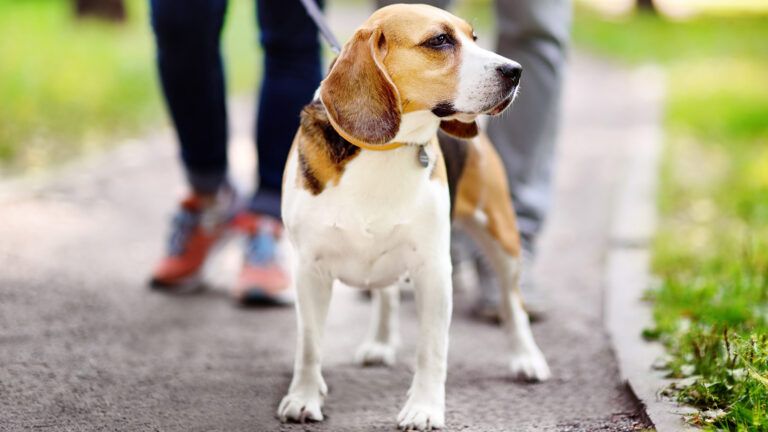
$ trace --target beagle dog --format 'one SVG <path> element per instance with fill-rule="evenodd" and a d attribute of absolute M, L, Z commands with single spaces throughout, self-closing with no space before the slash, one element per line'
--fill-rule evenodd
<path fill-rule="evenodd" d="M 515 99 L 522 69 L 517 63 L 479 47 L 471 25 L 443 10 L 424 5 L 392 5 L 376 11 L 345 45 L 316 94 L 315 100 L 305 107 L 284 174 L 282 213 L 287 235 L 294 248 L 293 278 L 297 292 L 298 341 L 293 380 L 277 411 L 281 421 L 323 420 L 322 405 L 328 389 L 321 373 L 320 344 L 334 280 L 373 291 L 374 314 L 368 338 L 356 352 L 361 364 L 393 364 L 397 342 L 397 280 L 406 273 L 413 280 L 420 328 L 416 369 L 406 402 L 397 419 L 400 428 L 426 430 L 443 427 L 448 341 L 452 307 L 452 268 L 449 248 L 452 219 L 466 228 L 491 259 L 502 289 L 501 314 L 511 347 L 511 374 L 529 380 L 546 380 L 551 373 L 533 338 L 518 288 L 520 243 L 503 164 L 487 137 L 479 132 L 475 119 L 481 114 L 498 115 Z"/>

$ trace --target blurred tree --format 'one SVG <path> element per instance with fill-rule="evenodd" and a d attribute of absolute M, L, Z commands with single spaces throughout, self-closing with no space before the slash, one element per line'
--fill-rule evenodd
<path fill-rule="evenodd" d="M 123 0 L 74 0 L 75 11 L 78 17 L 82 17 L 91 16 L 117 22 L 121 22 L 125 20 L 126 16 L 126 12 L 124 2 Z"/>
<path fill-rule="evenodd" d="M 643 11 L 655 13 L 657 12 L 655 5 L 653 0 L 637 0 L 636 3 L 637 9 Z"/>

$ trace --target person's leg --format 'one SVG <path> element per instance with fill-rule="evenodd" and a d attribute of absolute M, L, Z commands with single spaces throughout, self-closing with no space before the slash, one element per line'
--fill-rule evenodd
<path fill-rule="evenodd" d="M 501 154 L 507 171 L 524 246 L 532 251 L 534 241 L 542 226 L 549 206 L 554 150 L 559 117 L 561 86 L 565 67 L 567 42 L 570 29 L 571 5 L 569 0 L 496 0 L 498 27 L 497 53 L 521 63 L 524 69 L 519 96 L 503 117 L 490 119 L 488 133 Z"/>
<path fill-rule="evenodd" d="M 227 0 L 189 0 L 182 2 L 171 0 L 150 0 L 151 15 L 157 48 L 157 61 L 162 89 L 176 130 L 181 149 L 181 155 L 191 188 L 200 193 L 211 194 L 217 191 L 226 177 L 227 161 L 226 145 L 228 140 L 223 67 L 219 45 L 221 31 L 226 10 Z"/>
<path fill-rule="evenodd" d="M 235 210 L 236 198 L 230 188 L 224 187 L 227 167 L 226 149 L 227 137 L 223 68 L 219 48 L 219 40 L 226 9 L 226 0 L 190 0 L 183 2 L 171 0 L 151 0 L 151 18 L 157 46 L 157 61 L 162 89 L 175 127 L 181 150 L 181 155 L 191 192 L 181 203 L 173 219 L 166 253 L 153 271 L 151 283 L 154 287 L 174 290 L 198 287 L 200 270 L 213 245 L 219 240 Z"/>
<path fill-rule="evenodd" d="M 242 225 L 249 235 L 243 268 L 233 293 L 234 297 L 242 303 L 272 303 L 285 304 L 291 300 L 288 290 L 289 279 L 277 251 L 282 230 L 280 219 L 280 202 L 283 171 L 292 142 L 298 128 L 302 108 L 310 102 L 322 78 L 321 53 L 317 27 L 308 15 L 299 0 L 287 0 L 280 2 L 272 0 L 257 0 L 257 9 L 261 44 L 264 50 L 264 76 L 259 97 L 256 134 L 258 161 L 258 189 L 251 201 L 248 214 L 244 215 Z"/>
<path fill-rule="evenodd" d="M 545 305 L 541 294 L 535 291 L 530 275 L 530 271 L 536 238 L 542 228 L 549 206 L 555 143 L 558 126 L 561 89 L 566 60 L 566 49 L 570 30 L 571 4 L 569 0 L 497 0 L 498 40 L 497 53 L 521 63 L 523 70 L 519 96 L 504 116 L 489 120 L 488 132 L 504 162 L 517 215 L 523 248 L 523 272 L 521 287 L 526 304 L 532 315 L 542 311 Z"/>
<path fill-rule="evenodd" d="M 299 125 L 300 112 L 305 105 L 310 102 L 322 78 L 321 53 L 317 27 L 308 15 L 299 0 L 288 0 L 277 2 L 273 0 L 258 0 L 257 5 L 260 30 L 260 41 L 264 51 L 264 76 L 259 97 L 256 136 L 258 159 L 258 188 L 250 209 L 257 213 L 270 215 L 275 218 L 280 218 L 280 197 L 283 169 L 294 137 Z"/>

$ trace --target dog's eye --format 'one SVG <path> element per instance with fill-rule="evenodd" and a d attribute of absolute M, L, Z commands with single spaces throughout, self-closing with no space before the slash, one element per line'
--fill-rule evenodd
<path fill-rule="evenodd" d="M 442 48 L 453 44 L 450 38 L 447 34 L 441 34 L 432 38 L 427 41 L 427 45 L 434 48 Z"/>
<path fill-rule="evenodd" d="M 478 38 L 476 33 L 473 31 L 472 33 L 472 37 L 473 41 L 477 41 Z"/>

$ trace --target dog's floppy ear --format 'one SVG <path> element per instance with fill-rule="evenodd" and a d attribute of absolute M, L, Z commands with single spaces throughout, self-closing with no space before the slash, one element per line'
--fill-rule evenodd
<path fill-rule="evenodd" d="M 479 134 L 477 122 L 473 121 L 470 123 L 465 123 L 458 120 L 442 120 L 439 127 L 446 133 L 455 137 L 464 139 L 473 138 Z"/>
<path fill-rule="evenodd" d="M 392 140 L 399 130 L 401 119 L 400 97 L 397 89 L 385 69 L 382 62 L 387 50 L 387 41 L 379 28 L 358 30 L 351 40 L 347 43 L 320 86 L 320 97 L 336 130 L 345 138 L 355 144 L 355 141 L 374 146 L 384 144 Z"/>

